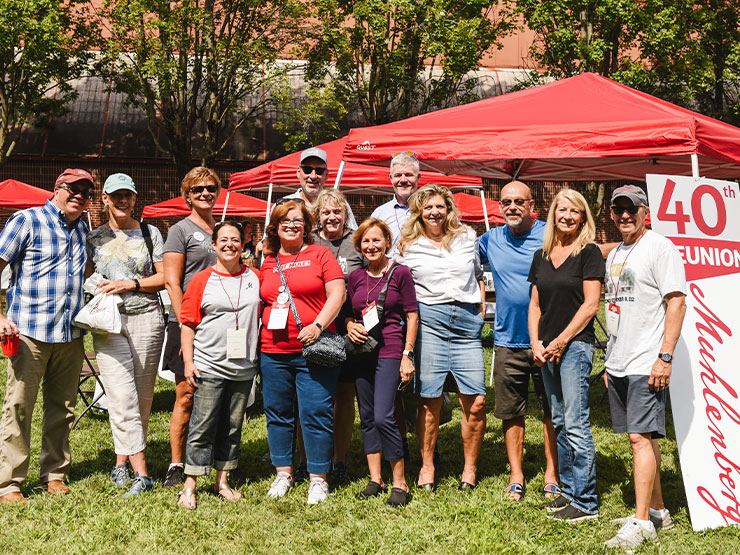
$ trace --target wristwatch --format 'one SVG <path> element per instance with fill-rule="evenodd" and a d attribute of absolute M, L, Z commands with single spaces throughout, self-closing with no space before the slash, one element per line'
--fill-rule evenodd
<path fill-rule="evenodd" d="M 320 329 L 318 330 L 323 331 L 323 327 L 318 321 L 314 321 L 313 324 L 314 325 L 315 325 Z"/>
<path fill-rule="evenodd" d="M 404 350 L 403 353 L 403 355 L 408 357 L 412 362 L 412 363 L 415 362 L 415 354 L 413 350 Z"/>
<path fill-rule="evenodd" d="M 663 362 L 670 363 L 672 362 L 673 356 L 671 353 L 660 353 L 657 357 L 663 361 Z"/>

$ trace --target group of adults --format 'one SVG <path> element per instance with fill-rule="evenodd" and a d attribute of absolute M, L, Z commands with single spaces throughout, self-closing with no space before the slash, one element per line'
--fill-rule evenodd
<path fill-rule="evenodd" d="M 515 181 L 502 188 L 499 201 L 506 224 L 479 236 L 462 222 L 449 189 L 433 184 L 419 188 L 419 164 L 413 152 L 393 156 L 389 173 L 395 196 L 358 226 L 343 194 L 327 188 L 327 155 L 315 147 L 302 153 L 296 175 L 302 187 L 275 204 L 261 246 L 263 261 L 258 271 L 242 263 L 246 235 L 241 223 L 228 219 L 216 224 L 212 212 L 221 187 L 218 176 L 208 168 L 196 167 L 184 177 L 181 192 L 192 213 L 169 230 L 166 242 L 157 229 L 132 218 L 137 190 L 130 176 L 115 173 L 104 182 L 102 200 L 108 222 L 89 233 L 80 216 L 95 193 L 93 176 L 83 170 L 65 170 L 56 181 L 53 198 L 44 206 L 17 212 L 0 233 L 0 270 L 8 263 L 12 269 L 5 315 L 0 315 L 0 336 L 20 336 L 19 353 L 10 359 L 0 441 L 0 502 L 26 501 L 20 490 L 28 470 L 32 410 L 40 383 L 43 387 L 41 482 L 50 494 L 66 494 L 70 464 L 69 437 L 83 352 L 82 335 L 73 318 L 83 305 L 82 280 L 95 271 L 104 277 L 98 292 L 121 296 L 122 333 L 93 335 L 101 379 L 107 394 L 116 459 L 110 478 L 132 497 L 154 487 L 145 460 L 147 428 L 161 348 L 165 365 L 176 374 L 176 397 L 170 425 L 171 458 L 164 484 L 182 485 L 177 504 L 196 509 L 196 478 L 216 469 L 214 493 L 232 501 L 241 496 L 227 481 L 237 464 L 243 415 L 256 375 L 260 373 L 270 457 L 276 473 L 267 495 L 273 499 L 287 495 L 296 480 L 309 479 L 308 504 L 327 500 L 329 472 L 346 479 L 346 456 L 352 432 L 356 395 L 370 480 L 358 497 L 365 499 L 387 493 L 382 458 L 391 466 L 392 486 L 387 505 L 406 506 L 411 497 L 405 474 L 406 434 L 401 391 L 411 384 L 418 400 L 416 427 L 422 460 L 416 486 L 435 490 L 435 454 L 444 389 L 452 383 L 461 405 L 464 460 L 459 490 L 473 490 L 477 484 L 477 463 L 486 427 L 484 366 L 481 336 L 486 309 L 482 262 L 490 265 L 497 298 L 494 344 L 495 415 L 502 420 L 511 473 L 504 497 L 519 502 L 526 492 L 522 463 L 524 425 L 530 377 L 544 413 L 546 507 L 554 518 L 571 522 L 598 517 L 594 442 L 590 431 L 588 393 L 595 339 L 593 324 L 605 283 L 608 342 L 606 372 L 614 431 L 628 433 L 635 461 L 636 511 L 607 544 L 628 547 L 656 537 L 655 528 L 673 526 L 660 494 L 660 453 L 656 439 L 665 435 L 665 392 L 684 313 L 685 279 L 680 255 L 670 242 L 646 228 L 647 198 L 637 185 L 617 188 L 611 198 L 611 216 L 624 241 L 599 249 L 589 205 L 579 192 L 565 188 L 554 197 L 545 223 L 532 217 L 533 197 L 527 185 Z M 335 330 L 346 337 L 347 362 L 327 365 L 303 353 Z M 166 287 L 172 306 L 167 326 L 156 292 Z M 296 443 L 300 462 L 294 473 Z"/>

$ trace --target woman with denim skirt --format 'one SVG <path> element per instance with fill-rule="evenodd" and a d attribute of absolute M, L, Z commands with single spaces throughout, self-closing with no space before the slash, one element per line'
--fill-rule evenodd
<path fill-rule="evenodd" d="M 542 366 L 542 377 L 550 405 L 557 442 L 561 495 L 545 504 L 554 519 L 573 522 L 598 517 L 598 501 L 596 492 L 595 449 L 589 421 L 589 382 L 592 366 L 595 337 L 593 319 L 599 308 L 601 285 L 605 271 L 603 256 L 594 242 L 595 234 L 594 221 L 585 198 L 575 190 L 563 189 L 554 198 L 549 210 L 542 249 L 536 250 L 528 279 L 533 284 L 529 312 L 529 331 L 535 363 Z"/>
<path fill-rule="evenodd" d="M 409 200 L 410 212 L 403 229 L 395 260 L 409 267 L 413 276 L 419 308 L 419 329 L 416 345 L 417 360 L 416 391 L 420 397 L 420 406 L 417 415 L 417 431 L 423 460 L 418 479 L 419 487 L 432 491 L 435 486 L 434 450 L 438 435 L 443 389 L 446 377 L 451 374 L 456 384 L 463 413 L 461 427 L 465 463 L 459 487 L 460 491 L 473 490 L 477 482 L 477 459 L 481 449 L 486 425 L 485 398 L 485 376 L 481 335 L 485 311 L 483 275 L 479 259 L 475 231 L 460 223 L 459 212 L 448 188 L 428 183 L 419 189 Z"/>
<path fill-rule="evenodd" d="M 293 483 L 292 455 L 296 425 L 296 401 L 305 449 L 310 480 L 307 502 L 312 505 L 325 501 L 328 493 L 327 473 L 331 467 L 334 450 L 333 431 L 334 396 L 340 369 L 318 365 L 307 361 L 302 354 L 303 347 L 315 343 L 325 329 L 334 331 L 334 322 L 344 301 L 346 290 L 344 273 L 329 248 L 314 243 L 311 233 L 313 222 L 305 203 L 299 199 L 284 199 L 274 207 L 264 241 L 265 258 L 261 268 L 260 295 L 265 306 L 262 320 L 260 365 L 262 374 L 262 389 L 271 459 L 277 474 L 267 494 L 271 498 L 281 498 L 287 494 Z M 299 329 L 290 304 L 294 305 L 303 327 Z M 284 277 L 285 285 L 279 271 L 278 262 Z"/>
<path fill-rule="evenodd" d="M 228 473 L 237 467 L 244 412 L 258 366 L 259 317 L 260 313 L 259 272 L 240 263 L 244 239 L 243 225 L 230 219 L 214 225 L 212 244 L 217 256 L 217 264 L 200 272 L 193 277 L 183 298 L 180 312 L 182 353 L 184 365 L 185 378 L 194 390 L 192 411 L 187 441 L 184 473 L 185 481 L 177 503 L 189 509 L 196 509 L 196 477 L 210 474 L 211 465 L 216 468 L 216 482 L 213 492 L 226 500 L 238 500 L 242 495 L 228 485 Z"/>

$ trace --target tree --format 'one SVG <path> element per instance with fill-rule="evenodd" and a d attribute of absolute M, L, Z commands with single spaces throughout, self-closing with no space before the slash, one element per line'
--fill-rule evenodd
<path fill-rule="evenodd" d="M 477 68 L 483 54 L 496 45 L 497 40 L 507 28 L 506 22 L 495 17 L 494 8 L 496 4 L 486 0 L 315 0 L 310 7 L 316 24 L 302 52 L 308 60 L 307 77 L 316 86 L 331 81 L 338 96 L 349 107 L 357 107 L 364 125 L 374 125 L 393 121 L 453 104 L 468 102 L 477 98 L 474 93 L 475 81 L 467 79 L 469 73 Z"/>
<path fill-rule="evenodd" d="M 43 0 L 1 0 L 0 5 L 0 124 L 0 165 L 7 161 L 15 146 L 19 134 L 24 125 L 47 123 L 50 118 L 64 113 L 69 103 L 76 95 L 71 82 L 85 71 L 89 58 L 86 52 L 86 37 L 91 35 L 79 13 L 75 1 Z"/>
<path fill-rule="evenodd" d="M 239 130 L 247 124 L 261 106 L 261 101 L 249 102 L 277 71 L 274 62 L 294 37 L 291 30 L 301 8 L 292 0 L 106 0 L 100 13 L 110 22 L 110 37 L 104 46 L 106 61 L 117 92 L 125 93 L 129 103 L 145 111 L 150 133 L 158 148 L 172 157 L 180 179 L 190 170 L 194 159 L 209 167 Z"/>

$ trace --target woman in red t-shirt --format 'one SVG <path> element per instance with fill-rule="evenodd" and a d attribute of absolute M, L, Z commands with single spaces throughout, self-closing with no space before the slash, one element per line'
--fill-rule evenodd
<path fill-rule="evenodd" d="M 345 298 L 345 284 L 342 269 L 328 248 L 313 244 L 311 215 L 304 203 L 298 200 L 291 199 L 276 205 L 267 228 L 264 244 L 265 259 L 261 268 L 260 293 L 264 306 L 261 340 L 261 362 L 264 408 L 266 416 L 271 459 L 276 468 L 277 475 L 268 493 L 268 497 L 276 498 L 283 497 L 292 485 L 292 463 L 296 397 L 307 457 L 307 465 L 311 480 L 307 503 L 314 504 L 324 501 L 328 492 L 326 474 L 330 468 L 333 454 L 333 414 L 334 394 L 340 368 L 330 368 L 309 363 L 302 355 L 302 347 L 316 341 L 324 329 L 334 330 L 334 321 Z M 299 330 L 290 306 L 291 297 L 304 327 Z M 286 280 L 288 291 L 283 285 L 277 266 L 278 259 Z"/>

